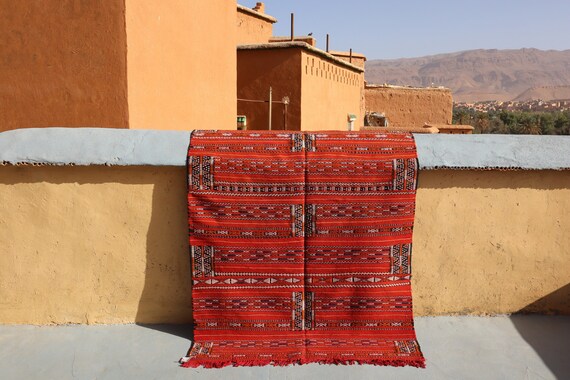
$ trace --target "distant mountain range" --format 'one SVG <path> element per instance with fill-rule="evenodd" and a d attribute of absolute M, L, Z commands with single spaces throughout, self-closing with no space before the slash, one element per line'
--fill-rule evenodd
<path fill-rule="evenodd" d="M 452 89 L 454 101 L 462 101 L 471 102 L 489 100 L 498 100 L 502 101 L 540 99 L 546 100 L 570 98 L 570 50 L 561 51 L 530 49 L 514 50 L 474 50 L 415 58 L 408 58 L 389 60 L 371 60 L 366 63 L 366 81 L 371 84 L 389 84 L 407 86 L 444 86 Z"/>
<path fill-rule="evenodd" d="M 540 99 L 545 100 L 555 100 L 570 99 L 570 86 L 545 86 L 541 87 L 534 87 L 527 90 L 520 94 L 512 100 L 521 102 Z"/>

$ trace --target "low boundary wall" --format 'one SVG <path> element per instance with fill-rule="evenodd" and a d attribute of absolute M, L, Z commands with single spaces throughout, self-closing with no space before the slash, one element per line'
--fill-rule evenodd
<path fill-rule="evenodd" d="M 191 321 L 191 290 L 187 240 L 185 178 L 185 158 L 190 132 L 145 131 L 58 128 L 37 130 L 27 129 L 0 133 L 0 259 L 0 324 L 124 323 L 183 323 Z M 474 314 L 479 315 L 525 312 L 570 314 L 570 137 L 471 135 L 416 135 L 421 172 L 420 172 L 414 235 L 413 278 L 414 306 L 416 315 Z"/>

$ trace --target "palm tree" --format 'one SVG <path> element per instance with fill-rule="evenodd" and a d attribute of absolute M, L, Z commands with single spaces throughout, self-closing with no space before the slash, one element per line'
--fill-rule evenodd
<path fill-rule="evenodd" d="M 521 121 L 520 128 L 521 133 L 526 134 L 534 135 L 538 135 L 542 132 L 539 121 L 534 117 L 528 117 Z"/>

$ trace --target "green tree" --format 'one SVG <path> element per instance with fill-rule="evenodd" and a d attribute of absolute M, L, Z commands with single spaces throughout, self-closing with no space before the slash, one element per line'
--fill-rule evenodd
<path fill-rule="evenodd" d="M 551 112 L 508 111 L 507 110 L 483 112 L 476 111 L 472 109 L 462 108 L 453 110 L 453 124 L 466 124 L 473 125 L 475 129 L 474 133 L 513 134 L 519 134 L 570 135 L 570 110 Z"/>
<path fill-rule="evenodd" d="M 541 133 L 541 130 L 539 122 L 539 115 L 527 113 L 523 113 L 520 118 L 519 126 L 519 130 L 521 134 L 537 135 Z"/>
<path fill-rule="evenodd" d="M 504 134 L 508 132 L 508 129 L 501 118 L 496 114 L 492 114 L 490 118 L 490 133 L 499 134 Z"/>
<path fill-rule="evenodd" d="M 550 135 L 555 134 L 554 118 L 552 113 L 541 113 L 539 116 L 539 121 L 541 132 L 541 134 L 546 135 Z"/>
<path fill-rule="evenodd" d="M 471 116 L 468 109 L 463 108 L 454 110 L 453 115 L 453 124 L 470 124 L 471 118 Z"/>
<path fill-rule="evenodd" d="M 570 134 L 570 112 L 566 111 L 568 112 L 562 113 L 563 112 L 558 113 L 554 122 L 554 126 L 557 134 L 561 135 L 566 134 Z"/>
<path fill-rule="evenodd" d="M 514 125 L 516 124 L 516 118 L 514 113 L 508 111 L 502 110 L 498 115 L 503 124 L 509 128 Z"/>

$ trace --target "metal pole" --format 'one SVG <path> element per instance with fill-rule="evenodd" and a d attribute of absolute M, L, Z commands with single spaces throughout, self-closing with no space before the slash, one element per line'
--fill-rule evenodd
<path fill-rule="evenodd" d="M 291 41 L 294 41 L 294 13 L 291 13 Z"/>
<path fill-rule="evenodd" d="M 283 97 L 281 103 L 282 103 L 284 107 L 283 112 L 284 121 L 283 126 L 283 130 L 287 130 L 288 128 L 287 129 L 288 105 L 290 101 L 290 100 L 288 96 L 284 96 L 286 97 Z"/>
<path fill-rule="evenodd" d="M 269 92 L 269 130 L 272 130 L 272 87 L 270 87 Z"/>
<path fill-rule="evenodd" d="M 287 105 L 285 104 L 283 104 L 283 125 L 282 129 L 285 130 L 286 130 L 286 109 Z"/>
<path fill-rule="evenodd" d="M 330 37 L 328 33 L 326 36 L 326 51 L 328 54 L 329 50 L 329 41 Z"/>
<path fill-rule="evenodd" d="M 349 62 L 352 63 L 353 52 L 351 47 L 350 52 Z"/>

